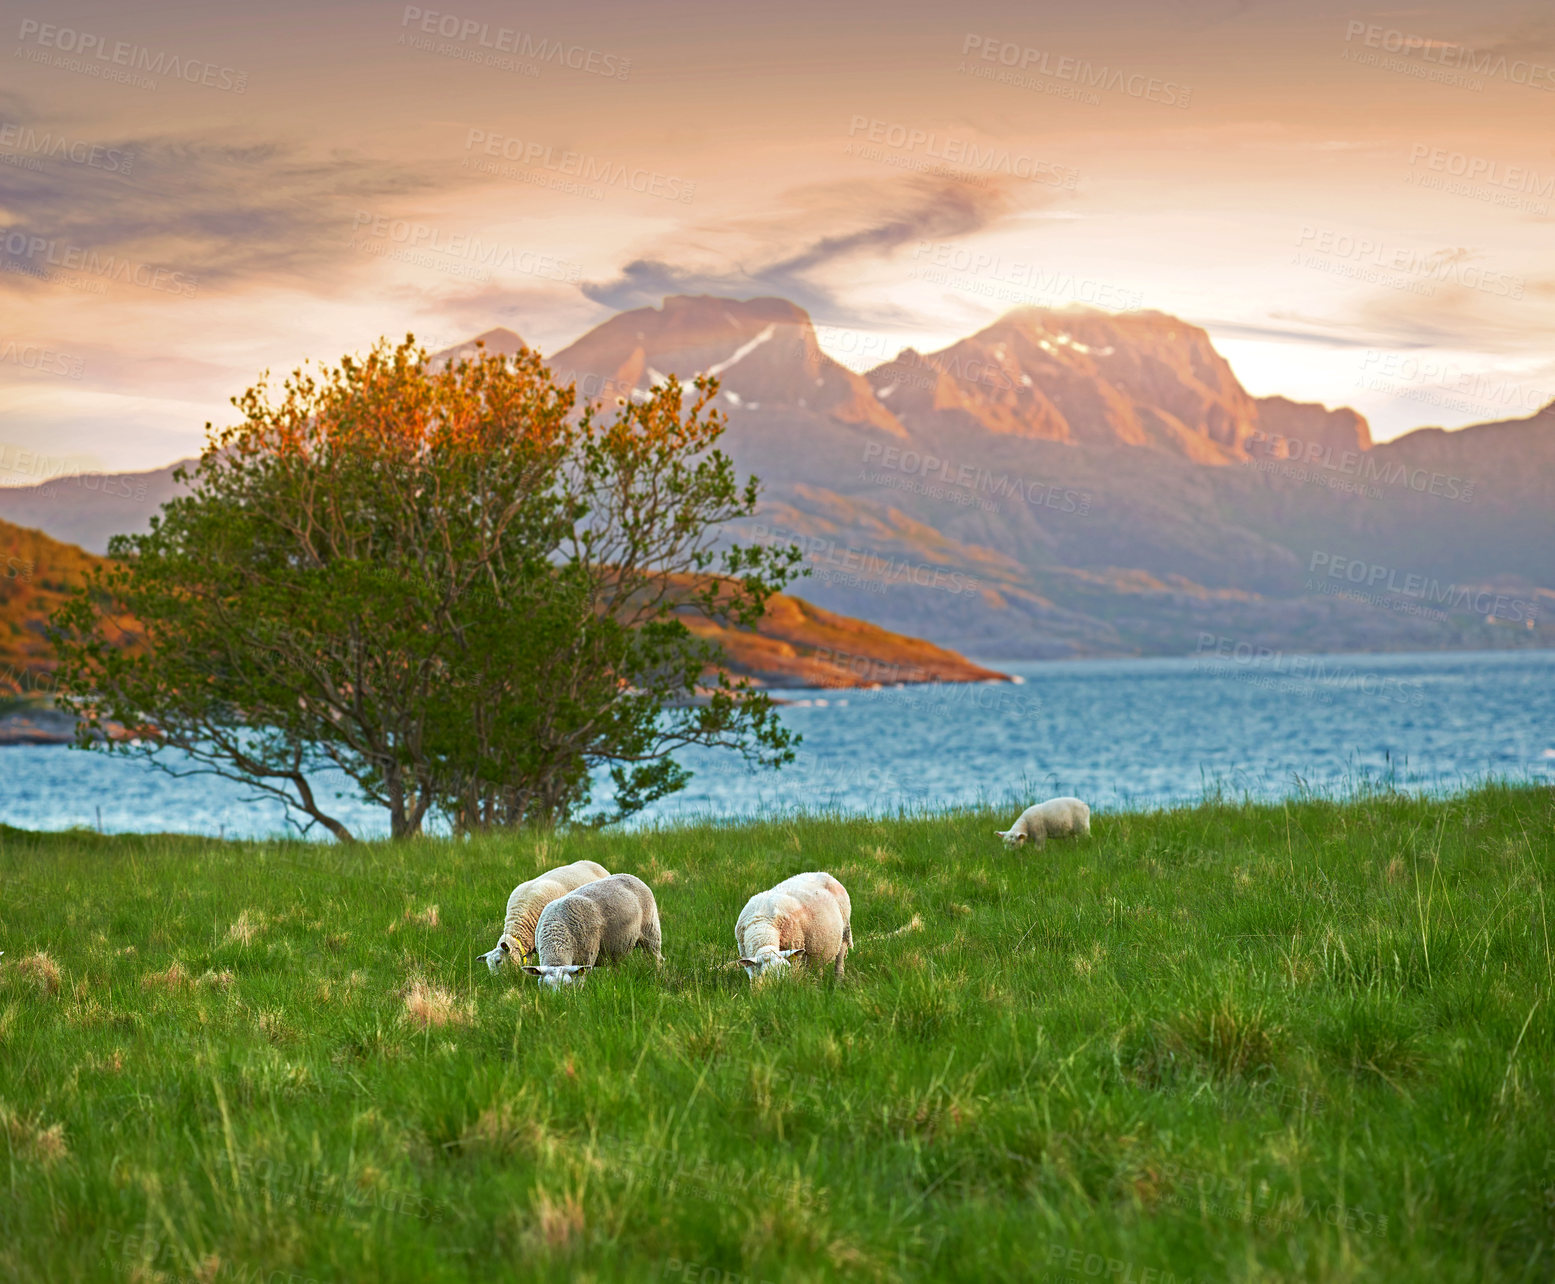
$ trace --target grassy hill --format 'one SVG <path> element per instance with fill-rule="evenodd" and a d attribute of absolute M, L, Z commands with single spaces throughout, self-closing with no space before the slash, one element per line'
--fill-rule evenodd
<path fill-rule="evenodd" d="M 718 639 L 728 656 L 730 669 L 767 685 L 790 687 L 849 687 L 892 683 L 996 681 L 1006 676 L 973 663 L 954 652 L 864 621 L 821 609 L 801 598 L 779 593 L 768 600 L 766 612 L 754 632 L 721 625 L 700 616 L 685 621 L 694 634 Z"/>
<path fill-rule="evenodd" d="M 620 836 L 588 833 L 342 848 L 186 838 L 0 833 L 0 1138 L 9 1196 L 0 1209 L 0 1278 L 29 1279 L 486 1281 L 512 1276 L 613 1280 L 1332 1280 L 1547 1281 L 1555 1264 L 1555 980 L 1545 883 L 1555 879 L 1555 810 L 1549 790 L 1489 788 L 1443 801 L 1384 795 L 1274 807 L 1213 803 L 1164 813 L 1097 816 L 1092 839 L 1009 855 L 990 833 L 1009 816 L 974 813 L 881 820 L 820 818 Z M 653 885 L 665 924 L 663 972 L 640 955 L 559 996 L 484 966 L 511 885 L 545 867 L 588 856 Z M 753 989 L 731 961 L 733 920 L 749 892 L 811 867 L 831 869 L 851 888 L 857 944 L 840 987 L 811 973 Z"/>
<path fill-rule="evenodd" d="M 103 560 L 73 545 L 58 541 L 40 532 L 0 521 L 0 697 L 51 689 L 46 676 L 54 669 L 54 654 L 42 630 L 49 616 L 84 579 L 89 571 Z"/>

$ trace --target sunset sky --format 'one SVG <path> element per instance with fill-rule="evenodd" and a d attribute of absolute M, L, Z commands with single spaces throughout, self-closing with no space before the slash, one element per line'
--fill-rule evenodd
<path fill-rule="evenodd" d="M 173 5 L 12 0 L 2 8 L 0 100 L 0 445 L 110 469 L 153 468 L 198 450 L 206 421 L 232 418 L 227 400 L 257 378 L 413 331 L 436 348 L 501 324 L 550 353 L 621 308 L 656 303 L 667 293 L 778 294 L 808 308 L 833 356 L 862 370 L 909 344 L 930 351 L 1025 303 L 1159 309 L 1205 326 L 1251 392 L 1357 406 L 1383 440 L 1418 426 L 1522 417 L 1555 397 L 1555 15 L 1546 4 L 1428 4 L 1386 9 L 1304 2 L 855 4 L 543 3 Z M 35 481 L 11 468 L 0 486 Z"/>

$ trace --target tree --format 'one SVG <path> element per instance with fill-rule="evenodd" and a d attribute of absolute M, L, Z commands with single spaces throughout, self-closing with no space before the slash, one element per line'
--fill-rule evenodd
<path fill-rule="evenodd" d="M 410 337 L 315 374 L 295 371 L 274 401 L 265 381 L 235 400 L 242 422 L 213 430 L 186 492 L 167 502 L 147 533 L 114 538 L 108 564 L 52 618 L 65 703 L 81 715 L 79 746 L 143 755 L 165 770 L 226 775 L 286 804 L 347 842 L 354 836 L 320 796 L 315 777 L 328 767 L 345 772 L 365 799 L 387 808 L 394 837 L 419 833 L 428 815 L 444 816 L 456 831 L 561 822 L 583 814 L 596 767 L 610 771 L 615 807 L 591 820 L 616 820 L 685 785 L 690 776 L 672 756 L 686 745 L 727 746 L 759 764 L 791 762 L 792 741 L 766 696 L 727 674 L 715 645 L 695 639 L 683 621 L 696 612 L 750 626 L 794 572 L 798 549 L 713 548 L 720 525 L 755 510 L 758 482 L 738 483 L 730 460 L 715 447 L 726 421 L 710 406 L 717 384 L 701 378 L 685 393 L 674 379 L 603 424 L 526 349 L 511 358 L 486 355 L 436 371 Z M 93 739 L 107 721 L 144 727 L 136 742 Z"/>

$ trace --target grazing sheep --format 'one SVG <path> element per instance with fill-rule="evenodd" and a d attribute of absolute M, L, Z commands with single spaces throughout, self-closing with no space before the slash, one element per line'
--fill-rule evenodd
<path fill-rule="evenodd" d="M 540 965 L 524 965 L 525 972 L 538 978 L 542 986 L 554 988 L 581 980 L 600 958 L 616 963 L 640 947 L 662 964 L 660 919 L 652 891 L 636 876 L 622 873 L 585 885 L 548 904 L 540 915 L 535 937 Z"/>
<path fill-rule="evenodd" d="M 1030 839 L 1039 849 L 1048 837 L 1090 836 L 1090 809 L 1082 800 L 1072 797 L 1061 797 L 1031 806 L 1025 810 L 1007 831 L 994 831 L 1010 846 L 1018 846 Z"/>
<path fill-rule="evenodd" d="M 510 895 L 506 907 L 503 932 L 496 947 L 483 956 L 492 972 L 497 972 L 505 958 L 521 962 L 534 951 L 537 922 L 547 905 L 583 885 L 610 877 L 608 870 L 594 861 L 581 860 L 549 871 L 518 885 Z"/>
<path fill-rule="evenodd" d="M 741 962 L 751 980 L 787 968 L 794 957 L 813 958 L 823 963 L 834 961 L 834 977 L 843 977 L 845 955 L 852 942 L 850 897 L 841 883 L 827 872 L 808 872 L 794 876 L 750 898 L 737 919 L 735 934 Z"/>

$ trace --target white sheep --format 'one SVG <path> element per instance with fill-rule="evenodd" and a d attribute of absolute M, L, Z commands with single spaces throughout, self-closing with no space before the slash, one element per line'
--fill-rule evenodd
<path fill-rule="evenodd" d="M 497 972 L 505 958 L 521 962 L 534 951 L 537 922 L 547 905 L 583 885 L 610 877 L 609 871 L 595 861 L 580 860 L 548 871 L 517 886 L 510 895 L 505 911 L 503 931 L 495 948 L 483 956 L 492 972 Z"/>
<path fill-rule="evenodd" d="M 617 963 L 635 949 L 643 949 L 662 965 L 660 919 L 652 891 L 637 877 L 624 873 L 586 884 L 547 905 L 540 916 L 535 936 L 539 964 L 523 966 L 526 973 L 538 977 L 542 986 L 552 988 L 580 981 L 599 959 Z"/>
<path fill-rule="evenodd" d="M 834 976 L 843 977 L 845 953 L 852 944 L 850 898 L 844 886 L 829 873 L 816 871 L 798 874 L 749 899 L 737 919 L 735 934 L 740 963 L 752 980 L 788 967 L 794 957 L 814 958 L 822 963 L 834 961 Z"/>
<path fill-rule="evenodd" d="M 1018 846 L 1029 840 L 1041 849 L 1047 837 L 1090 836 L 1090 810 L 1087 804 L 1075 797 L 1060 797 L 1027 808 L 1007 831 L 994 831 L 1010 846 Z"/>

